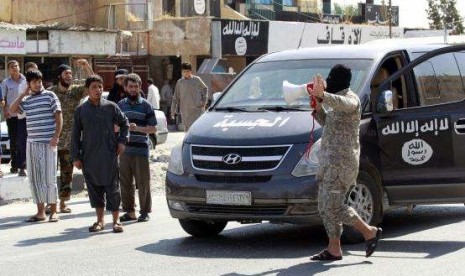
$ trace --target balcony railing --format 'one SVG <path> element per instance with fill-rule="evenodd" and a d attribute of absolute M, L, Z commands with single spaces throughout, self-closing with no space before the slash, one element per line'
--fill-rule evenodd
<path fill-rule="evenodd" d="M 246 9 L 249 17 L 253 19 L 268 20 L 275 20 L 276 18 L 275 12 L 274 9 L 273 1 L 270 1 L 271 4 L 261 4 L 254 0 L 247 0 L 246 3 Z"/>

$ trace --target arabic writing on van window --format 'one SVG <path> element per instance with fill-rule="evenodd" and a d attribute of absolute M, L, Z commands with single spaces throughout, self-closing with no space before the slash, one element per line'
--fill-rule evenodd
<path fill-rule="evenodd" d="M 439 119 L 435 118 L 428 121 L 422 123 L 418 120 L 414 120 L 403 122 L 405 121 L 400 121 L 394 122 L 385 126 L 382 130 L 382 134 L 386 136 L 389 135 L 399 134 L 408 133 L 406 134 L 414 133 L 417 138 L 420 133 L 426 133 L 431 132 L 435 135 L 439 135 L 439 131 L 449 130 L 449 122 L 448 118 L 443 118 Z"/>

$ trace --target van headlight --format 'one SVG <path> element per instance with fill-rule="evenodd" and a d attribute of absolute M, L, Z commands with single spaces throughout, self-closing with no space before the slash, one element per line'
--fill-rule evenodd
<path fill-rule="evenodd" d="M 182 175 L 184 172 L 182 162 L 182 147 L 183 143 L 181 138 L 181 143 L 179 143 L 172 149 L 170 157 L 170 161 L 168 167 L 168 171 L 174 174 L 178 175 Z"/>
<path fill-rule="evenodd" d="M 305 154 L 303 155 L 298 163 L 292 172 L 292 175 L 296 177 L 300 177 L 304 176 L 315 175 L 317 172 L 319 164 L 319 158 L 321 150 L 321 139 L 319 139 L 312 145 L 309 156 L 307 159 Z"/>

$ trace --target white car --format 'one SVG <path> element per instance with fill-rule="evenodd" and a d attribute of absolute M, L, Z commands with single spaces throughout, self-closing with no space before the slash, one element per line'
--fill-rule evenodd
<path fill-rule="evenodd" d="M 150 135 L 152 146 L 153 149 L 157 145 L 162 144 L 166 142 L 168 134 L 167 120 L 165 115 L 163 111 L 159 110 L 155 110 L 154 109 L 157 122 L 157 131 L 155 135 L 155 141 L 152 134 L 151 137 Z"/>
<path fill-rule="evenodd" d="M 2 152 L 1 158 L 2 162 L 9 162 L 10 158 L 10 146 L 8 133 L 7 129 L 7 125 L 5 121 L 4 121 L 0 123 L 1 124 L 0 129 L 1 127 L 0 145 Z"/>

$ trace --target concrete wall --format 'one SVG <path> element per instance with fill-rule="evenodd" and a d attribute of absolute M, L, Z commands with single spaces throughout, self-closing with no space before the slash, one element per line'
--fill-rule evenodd
<path fill-rule="evenodd" d="M 0 0 L 0 21 L 7 22 L 11 22 L 11 0 Z"/>
<path fill-rule="evenodd" d="M 13 0 L 1 0 L 0 21 L 12 21 L 12 23 L 21 24 L 27 23 L 34 24 L 44 23 L 49 24 L 56 22 L 60 22 L 68 26 L 82 26 L 106 28 L 112 27 L 108 25 L 110 10 L 110 6 L 113 5 L 115 14 L 115 29 L 130 29 L 132 24 L 136 24 L 137 29 L 141 29 L 140 24 L 145 28 L 146 22 L 142 23 L 137 22 L 133 23 L 130 18 L 126 18 L 126 5 L 124 0 Z M 160 0 L 152 0 L 149 18 L 150 19 L 162 16 L 162 9 Z"/>
<path fill-rule="evenodd" d="M 155 20 L 153 28 L 150 32 L 150 47 L 149 54 L 156 56 L 174 56 L 178 55 L 183 56 L 210 55 L 211 28 L 210 30 L 211 19 L 198 17 L 199 18 L 183 18 L 173 19 Z"/>
<path fill-rule="evenodd" d="M 152 0 L 151 8 L 152 16 L 152 20 L 156 20 L 161 18 L 163 15 L 163 10 L 162 1 L 160 0 Z"/>
<path fill-rule="evenodd" d="M 64 31 L 49 31 L 49 53 L 54 54 L 84 54 L 93 55 L 97 54 L 102 55 L 112 55 L 116 54 L 116 47 L 115 42 L 117 33 L 99 32 L 92 32 L 78 31 L 74 32 Z"/>
<path fill-rule="evenodd" d="M 275 21 L 271 21 L 269 28 L 268 52 L 272 52 L 291 49 L 298 49 L 300 40 L 300 48 L 321 46 L 343 44 L 359 44 L 378 39 L 389 38 L 389 28 L 385 26 L 351 25 L 335 24 L 307 23 Z M 403 38 L 403 28 L 393 26 L 392 31 L 393 38 Z"/>
<path fill-rule="evenodd" d="M 95 8 L 95 1 L 87 0 L 49 0 L 45 1 L 41 0 L 17 0 L 11 1 L 12 5 L 12 22 L 18 24 L 29 23 L 33 24 L 59 22 L 71 25 L 79 25 L 85 23 L 89 23 L 93 22 L 92 13 L 93 8 Z"/>

